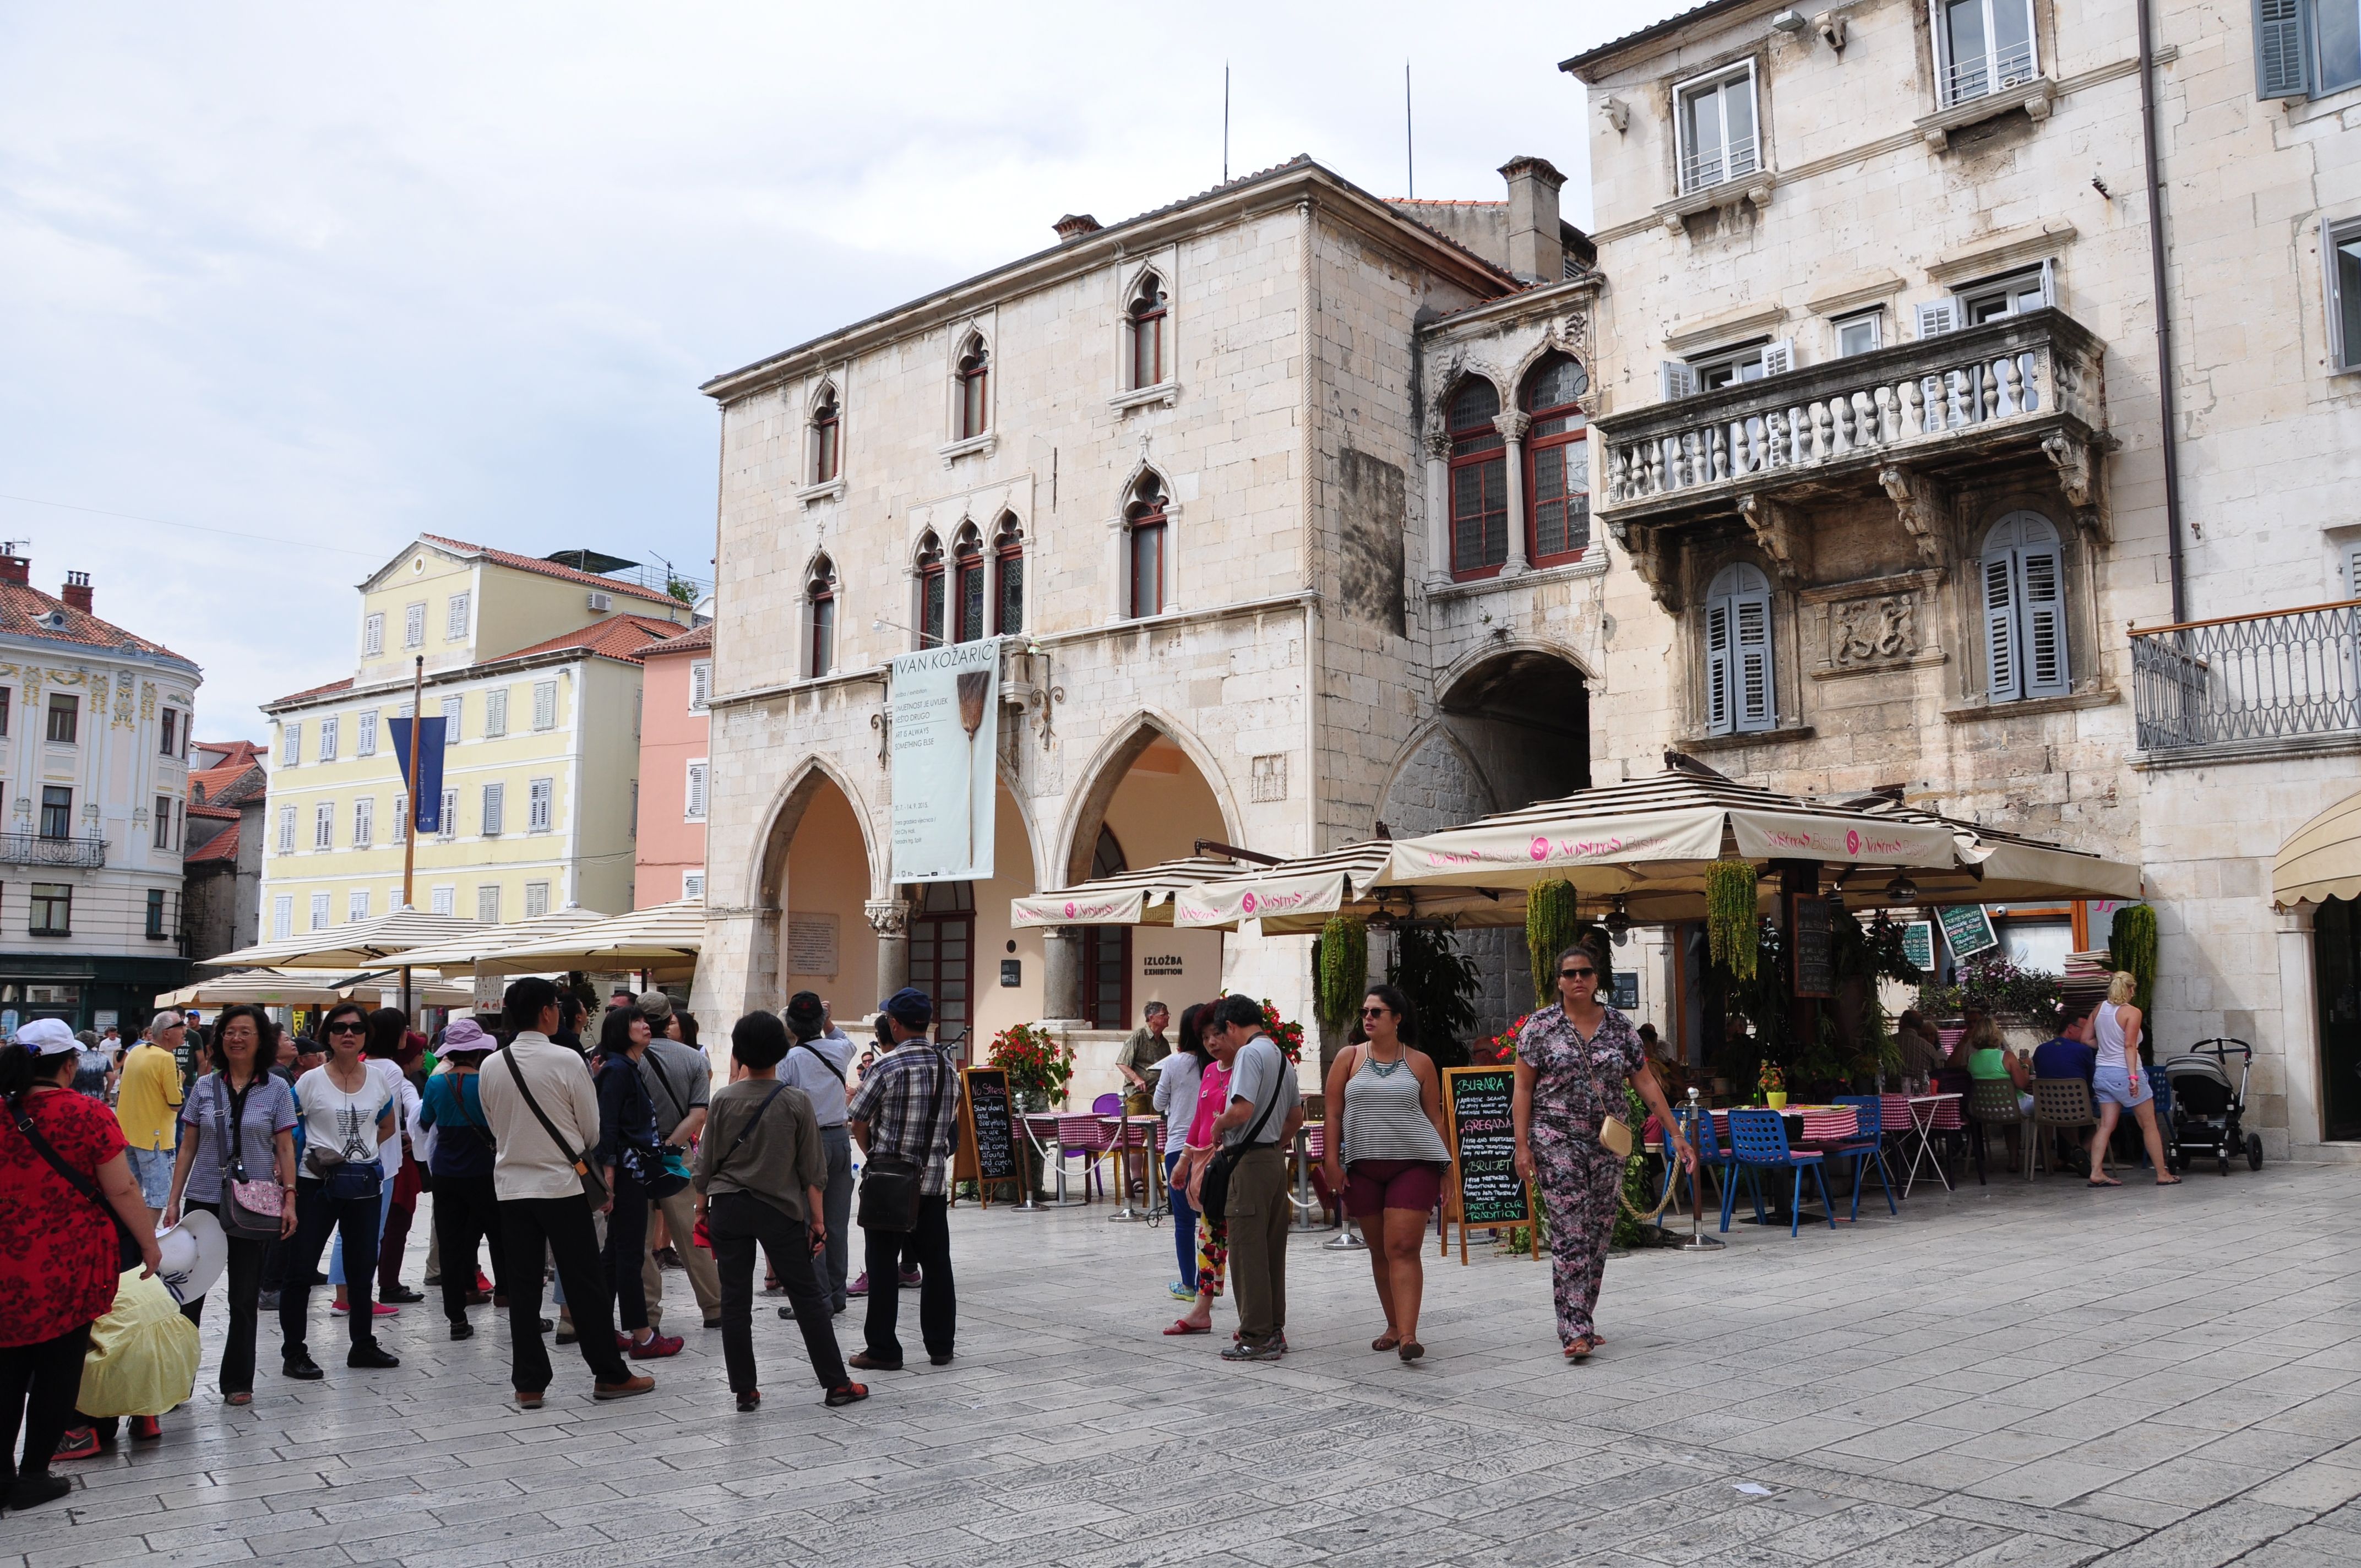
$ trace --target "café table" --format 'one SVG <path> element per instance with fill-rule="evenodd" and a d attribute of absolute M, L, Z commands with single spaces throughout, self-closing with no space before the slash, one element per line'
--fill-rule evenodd
<path fill-rule="evenodd" d="M 1857 1138 L 1860 1122 L 1854 1108 L 1848 1105 L 1792 1103 L 1779 1109 L 1790 1148 L 1804 1152 Z M 1765 1203 L 1766 1222 L 1773 1223 L 1787 1217 L 1784 1206 L 1785 1197 L 1773 1182 Z M 1712 1110 L 1717 1134 L 1725 1146 L 1730 1146 L 1728 1108 Z M 1823 1218 L 1809 1208 L 1802 1212 L 1810 1218 Z M 1742 1223 L 1756 1223 L 1744 1217 Z"/>
<path fill-rule="evenodd" d="M 1948 1191 L 1953 1188 L 1940 1160 L 1931 1150 L 1931 1133 L 1936 1130 L 1954 1130 L 1961 1125 L 1958 1106 L 1965 1097 L 1956 1091 L 1909 1096 L 1908 1102 L 1911 1123 L 1917 1140 L 1905 1180 L 1904 1197 L 1907 1197 L 1922 1164 L 1930 1163 Z"/>
<path fill-rule="evenodd" d="M 1069 1195 L 1067 1188 L 1068 1173 L 1063 1160 L 1066 1145 L 1062 1124 L 1074 1118 L 1046 1112 L 1025 1113 L 1022 1121 L 1027 1136 L 1049 1167 L 1055 1168 L 1055 1197 L 1037 1207 L 1066 1207 L 1082 1206 L 1089 1202 L 1087 1173 L 1084 1179 L 1084 1192 L 1078 1197 Z"/>
<path fill-rule="evenodd" d="M 1160 1137 L 1163 1117 L 1151 1113 L 1098 1116 L 1097 1121 L 1106 1129 L 1119 1188 L 1120 1207 L 1107 1218 L 1112 1222 L 1155 1221 L 1162 1216 Z M 1147 1169 L 1138 1173 L 1148 1195 L 1148 1207 L 1144 1211 L 1131 1205 L 1132 1163 L 1128 1156 L 1135 1150 L 1148 1152 Z"/>

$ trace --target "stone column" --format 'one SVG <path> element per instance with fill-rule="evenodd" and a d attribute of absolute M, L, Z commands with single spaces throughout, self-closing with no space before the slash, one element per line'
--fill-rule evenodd
<path fill-rule="evenodd" d="M 2275 916 L 2279 998 L 2279 1036 L 2286 1104 L 2288 1151 L 2274 1149 L 2272 1129 L 2257 1124 L 2265 1138 L 2267 1157 L 2293 1157 L 2293 1150 L 2320 1144 L 2324 1138 L 2324 1102 L 2321 1081 L 2314 938 L 2314 910 L 2302 905 Z"/>
<path fill-rule="evenodd" d="M 1524 492 L 1523 442 L 1531 422 L 1529 415 L 1513 410 L 1495 417 L 1495 424 L 1504 439 L 1506 455 L 1506 491 L 1508 514 L 1507 557 L 1499 574 L 1503 578 L 1524 575 L 1530 568 L 1526 544 L 1526 501 Z"/>
<path fill-rule="evenodd" d="M 900 899 L 866 900 L 863 911 L 878 940 L 877 972 L 880 997 L 889 996 L 908 984 L 909 968 L 909 944 L 907 927 L 912 906 L 908 901 Z"/>
<path fill-rule="evenodd" d="M 1425 444 L 1426 458 L 1429 555 L 1425 565 L 1425 579 L 1432 585 L 1448 584 L 1453 575 L 1450 474 L 1448 464 L 1451 444 L 1447 432 L 1430 432 Z"/>
<path fill-rule="evenodd" d="M 1044 930 L 1044 1023 L 1080 1025 L 1082 1020 L 1082 933 L 1075 927 L 1050 927 Z"/>

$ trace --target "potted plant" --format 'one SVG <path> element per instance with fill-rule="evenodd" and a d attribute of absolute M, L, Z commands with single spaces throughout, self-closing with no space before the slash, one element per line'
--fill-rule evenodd
<path fill-rule="evenodd" d="M 1777 1064 L 1766 1060 L 1762 1064 L 1758 1076 L 1758 1088 L 1766 1105 L 1774 1110 L 1784 1109 L 1788 1099 L 1784 1073 Z"/>
<path fill-rule="evenodd" d="M 1044 1111 L 1053 1102 L 1063 1106 L 1074 1063 L 1073 1049 L 1049 1031 L 1037 1024 L 1018 1024 L 998 1032 L 990 1043 L 986 1065 L 1005 1071 L 1010 1090 L 1020 1111 Z"/>

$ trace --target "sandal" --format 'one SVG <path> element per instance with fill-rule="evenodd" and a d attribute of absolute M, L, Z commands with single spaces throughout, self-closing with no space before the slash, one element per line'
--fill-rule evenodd
<path fill-rule="evenodd" d="M 1424 1355 L 1424 1349 L 1422 1343 L 1414 1339 L 1408 1339 L 1400 1342 L 1398 1348 L 1399 1358 L 1405 1364 L 1413 1363 Z"/>
<path fill-rule="evenodd" d="M 1403 1342 L 1389 1329 L 1387 1333 L 1371 1342 L 1371 1351 L 1380 1353 L 1395 1349 Z"/>
<path fill-rule="evenodd" d="M 1192 1325 L 1184 1319 L 1177 1319 L 1174 1323 L 1160 1332 L 1167 1336 L 1178 1336 L 1202 1334 L 1211 1334 L 1212 1325 Z"/>
<path fill-rule="evenodd" d="M 1590 1336 L 1581 1336 L 1565 1347 L 1564 1354 L 1569 1361 L 1578 1363 L 1587 1360 L 1596 1348 L 1596 1340 Z"/>
<path fill-rule="evenodd" d="M 253 1398 L 251 1392 L 236 1392 L 225 1396 L 225 1404 L 235 1407 L 249 1406 Z"/>
<path fill-rule="evenodd" d="M 2155 1184 L 2160 1187 L 2182 1184 L 2182 1179 L 2177 1176 L 2159 1177 Z"/>
<path fill-rule="evenodd" d="M 2111 1178 L 2095 1177 L 2086 1179 L 2086 1185 L 2095 1188 L 2108 1188 L 2120 1187 L 2124 1184 L 2119 1180 Z"/>
<path fill-rule="evenodd" d="M 823 1402 L 830 1408 L 840 1407 L 862 1400 L 870 1397 L 866 1385 L 856 1382 L 849 1382 L 828 1390 Z"/>

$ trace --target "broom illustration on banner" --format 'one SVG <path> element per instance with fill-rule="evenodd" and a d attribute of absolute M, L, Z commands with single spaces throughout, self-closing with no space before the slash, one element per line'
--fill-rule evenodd
<path fill-rule="evenodd" d="M 956 685 L 960 718 L 969 742 L 969 766 L 973 769 L 972 745 L 984 717 L 985 702 L 991 676 L 990 670 L 968 670 L 958 673 Z M 963 868 L 972 868 L 976 862 L 974 848 L 975 826 L 973 818 L 973 780 L 972 774 L 966 782 L 963 813 L 966 822 L 967 860 Z"/>

